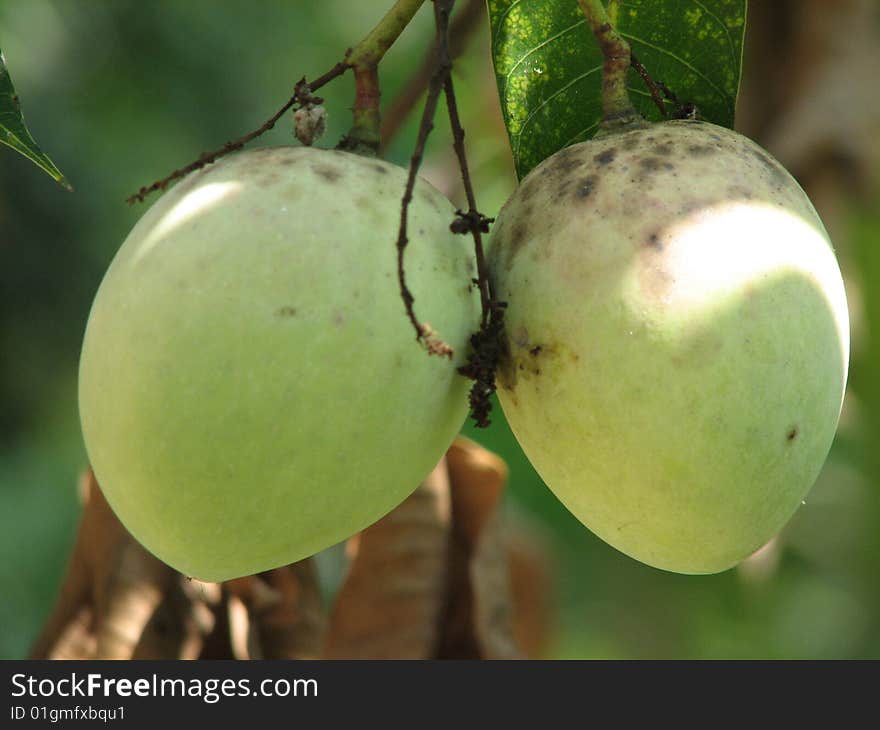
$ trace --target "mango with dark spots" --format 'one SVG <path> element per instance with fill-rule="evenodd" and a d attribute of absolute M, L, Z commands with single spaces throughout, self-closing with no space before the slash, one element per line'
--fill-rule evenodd
<path fill-rule="evenodd" d="M 119 250 L 97 293 L 87 327 L 80 366 L 80 413 L 88 456 L 110 505 L 134 537 L 162 560 L 189 576 L 217 582 L 298 561 L 348 537 L 372 523 L 403 501 L 433 468 L 462 426 L 467 410 L 468 381 L 455 370 L 465 362 L 469 338 L 479 323 L 479 294 L 466 286 L 474 276 L 471 244 L 448 229 L 456 210 L 442 194 L 420 179 L 409 212 L 410 245 L 406 251 L 407 282 L 422 315 L 456 352 L 453 359 L 430 357 L 418 345 L 398 294 L 395 246 L 407 171 L 397 166 L 345 152 L 283 146 L 230 155 L 186 179 L 163 195 L 143 216 Z"/>
<path fill-rule="evenodd" d="M 848 313 L 842 278 L 828 235 L 806 194 L 781 164 L 747 138 L 711 124 L 679 120 L 574 145 L 544 161 L 525 178 L 500 212 L 487 252 L 495 295 L 507 302 L 505 357 L 499 370 L 499 398 L 508 421 L 525 452 L 548 486 L 585 525 L 615 548 L 651 566 L 682 573 L 714 573 L 732 567 L 771 539 L 794 514 L 821 470 L 836 430 L 847 376 L 849 352 Z M 527 204 L 532 212 L 527 230 L 518 224 Z"/>

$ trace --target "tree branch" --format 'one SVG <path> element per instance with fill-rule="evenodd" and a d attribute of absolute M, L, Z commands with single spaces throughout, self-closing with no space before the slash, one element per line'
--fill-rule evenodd
<path fill-rule="evenodd" d="M 148 194 L 158 190 L 164 190 L 169 184 L 231 152 L 241 149 L 244 145 L 273 128 L 279 119 L 296 104 L 321 103 L 312 93 L 351 68 L 356 70 L 356 82 L 361 103 L 356 100 L 354 112 L 354 125 L 348 137 L 356 143 L 362 137 L 373 150 L 378 149 L 378 99 L 378 79 L 375 72 L 376 66 L 425 0 L 398 0 L 391 9 L 363 39 L 346 53 L 344 59 L 310 84 L 304 78 L 296 85 L 293 96 L 274 114 L 257 129 L 210 152 L 202 154 L 198 159 L 148 186 L 141 187 L 139 191 L 127 198 L 127 203 L 143 202 Z"/>
<path fill-rule="evenodd" d="M 422 161 L 427 138 L 433 128 L 433 122 L 440 94 L 451 69 L 451 63 L 448 52 L 448 30 L 449 16 L 455 0 L 433 0 L 437 30 L 435 64 L 431 78 L 414 151 L 411 157 L 407 181 L 401 204 L 401 217 L 397 243 L 397 266 L 400 291 L 406 310 L 406 314 L 416 333 L 416 340 L 424 344 L 429 353 L 445 356 L 451 358 L 454 350 L 446 343 L 436 337 L 429 325 L 419 322 L 414 309 L 414 298 L 406 283 L 404 267 L 404 255 L 408 240 L 407 231 L 409 206 L 411 201 L 419 167 Z"/>
<path fill-rule="evenodd" d="M 223 146 L 211 152 L 204 153 L 195 161 L 148 186 L 141 187 L 139 191 L 127 198 L 127 203 L 143 202 L 150 193 L 164 189 L 171 183 L 231 152 L 241 149 L 244 145 L 273 128 L 279 119 L 297 103 L 301 104 L 306 102 L 321 103 L 320 99 L 310 96 L 314 92 L 349 69 L 345 62 L 339 62 L 327 72 L 309 84 L 304 77 L 296 85 L 293 96 L 274 114 L 257 129 L 235 140 L 226 142 Z"/>
<path fill-rule="evenodd" d="M 378 64 L 426 0 L 398 0 L 371 32 L 356 46 L 346 54 L 345 62 L 354 70 L 356 93 L 353 109 L 353 126 L 337 147 L 343 149 L 373 156 L 378 152 L 380 143 L 380 91 L 378 71 Z"/>
<path fill-rule="evenodd" d="M 630 48 L 627 42 L 615 29 L 611 23 L 601 0 L 578 0 L 584 15 L 601 49 L 604 59 L 602 79 L 603 127 L 616 127 L 639 121 L 640 117 L 631 103 L 626 85 L 626 75 L 631 63 Z"/>

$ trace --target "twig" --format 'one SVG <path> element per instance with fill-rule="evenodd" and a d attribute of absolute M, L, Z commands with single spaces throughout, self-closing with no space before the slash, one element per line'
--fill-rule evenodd
<path fill-rule="evenodd" d="M 453 146 L 458 159 L 468 206 L 467 214 L 460 214 L 460 220 L 468 222 L 468 228 L 474 239 L 477 269 L 477 283 L 481 294 L 482 316 L 483 325 L 488 322 L 492 297 L 482 242 L 482 231 L 488 229 L 488 222 L 477 210 L 476 201 L 467 163 L 464 142 L 464 133 L 459 116 L 452 77 L 448 74 L 444 82 L 444 87 L 450 123 L 453 135 Z"/>
<path fill-rule="evenodd" d="M 467 212 L 458 211 L 458 216 L 449 228 L 456 233 L 470 233 L 474 239 L 477 274 L 474 283 L 479 287 L 482 313 L 480 329 L 470 337 L 471 348 L 467 363 L 458 369 L 459 374 L 474 380 L 469 397 L 472 417 L 479 428 L 490 425 L 491 397 L 495 390 L 495 374 L 503 349 L 503 319 L 506 303 L 495 302 L 482 243 L 482 234 L 488 231 L 490 220 L 478 212 L 464 145 L 464 132 L 458 110 L 451 73 L 452 65 L 449 42 L 449 20 L 454 0 L 434 0 L 437 31 L 433 72 L 428 85 L 428 92 L 401 209 L 401 224 L 398 240 L 398 275 L 401 293 L 410 321 L 417 332 L 417 339 L 424 342 L 429 352 L 436 353 L 439 344 L 441 354 L 452 355 L 452 349 L 440 341 L 432 338 L 415 316 L 412 295 L 405 283 L 403 258 L 407 240 L 406 233 L 407 215 L 417 170 L 420 165 L 427 137 L 433 126 L 433 120 L 441 89 L 445 92 L 448 114 L 453 136 L 453 146 L 458 160 L 468 204 Z"/>
<path fill-rule="evenodd" d="M 700 115 L 699 110 L 693 102 L 682 102 L 674 92 L 664 83 L 660 81 L 655 81 L 656 85 L 663 95 L 665 99 L 669 101 L 674 105 L 675 109 L 672 116 L 673 119 L 699 119 Z"/>
<path fill-rule="evenodd" d="M 293 96 L 274 114 L 257 129 L 235 140 L 226 142 L 223 146 L 211 152 L 202 154 L 197 160 L 148 186 L 141 187 L 139 191 L 127 198 L 127 203 L 143 202 L 147 195 L 158 190 L 164 190 L 169 184 L 231 152 L 240 149 L 249 142 L 272 129 L 279 119 L 296 104 L 308 101 L 319 104 L 321 100 L 311 96 L 312 93 L 348 70 L 349 66 L 345 61 L 338 63 L 327 72 L 310 83 L 303 78 L 296 85 Z"/>
<path fill-rule="evenodd" d="M 661 85 L 654 81 L 643 64 L 639 61 L 634 53 L 630 52 L 630 62 L 632 67 L 638 72 L 648 89 L 655 104 L 664 118 L 668 116 L 668 111 L 665 104 L 661 90 Z"/>
<path fill-rule="evenodd" d="M 353 130 L 349 137 L 353 139 L 353 144 L 359 144 L 361 135 L 365 137 L 366 146 L 376 148 L 378 144 L 378 82 L 375 72 L 375 67 L 409 22 L 425 0 L 397 0 L 394 5 L 368 34 L 357 44 L 348 50 L 343 60 L 310 84 L 304 78 L 296 85 L 293 96 L 269 119 L 257 129 L 236 140 L 228 142 L 218 149 L 202 155 L 192 163 L 173 172 L 168 176 L 142 188 L 126 200 L 130 203 L 142 202 L 148 194 L 158 190 L 164 190 L 169 184 L 231 152 L 241 149 L 244 145 L 273 128 L 277 121 L 296 104 L 321 103 L 312 93 L 351 68 L 356 70 L 358 78 L 358 90 L 362 97 L 362 104 L 355 103 L 355 117 Z"/>
<path fill-rule="evenodd" d="M 392 7 L 369 34 L 346 54 L 345 62 L 354 70 L 356 94 L 353 109 L 353 124 L 350 131 L 339 143 L 338 148 L 372 156 L 378 153 L 380 142 L 380 94 L 378 65 L 390 47 L 408 25 L 425 0 L 397 0 Z"/>
<path fill-rule="evenodd" d="M 490 397 L 495 391 L 495 375 L 503 349 L 503 319 L 506 303 L 496 302 L 485 258 L 481 234 L 488 232 L 491 220 L 479 213 L 467 162 L 464 141 L 465 133 L 460 120 L 452 75 L 448 74 L 444 82 L 444 88 L 449 119 L 453 137 L 453 146 L 457 156 L 468 206 L 466 214 L 459 211 L 459 218 L 452 224 L 452 231 L 460 233 L 469 232 L 473 236 L 477 271 L 476 283 L 479 288 L 481 300 L 481 328 L 470 338 L 471 350 L 467 364 L 459 368 L 458 372 L 474 381 L 469 396 L 472 417 L 477 427 L 483 428 L 490 425 L 489 415 L 492 408 Z"/>
<path fill-rule="evenodd" d="M 380 131 L 380 91 L 379 78 L 377 66 L 369 66 L 365 68 L 354 68 L 355 86 L 355 100 L 352 108 L 353 122 L 351 129 L 340 141 L 336 148 L 369 156 L 375 156 L 379 149 Z"/>
<path fill-rule="evenodd" d="M 437 44 L 435 39 L 419 67 L 406 82 L 403 87 L 391 103 L 383 116 L 380 138 L 380 150 L 387 149 L 390 141 L 397 133 L 429 84 L 435 64 L 437 51 Z M 469 41 L 485 15 L 485 0 L 470 0 L 454 15 L 449 30 L 448 53 L 451 61 L 457 59 L 466 49 Z"/>
<path fill-rule="evenodd" d="M 641 119 L 632 104 L 626 87 L 626 74 L 631 64 L 631 56 L 629 44 L 613 27 L 601 0 L 578 0 L 583 13 L 601 49 L 604 59 L 602 82 L 603 127 L 617 127 L 631 124 Z"/>
<path fill-rule="evenodd" d="M 448 28 L 449 16 L 454 0 L 433 0 L 437 33 L 435 65 L 429 84 L 428 93 L 423 112 L 414 151 L 411 157 L 407 181 L 401 204 L 401 216 L 397 242 L 397 268 L 400 291 L 406 310 L 406 314 L 416 333 L 416 340 L 424 344 L 429 353 L 445 356 L 451 358 L 454 352 L 450 345 L 435 337 L 429 325 L 419 322 L 414 310 L 414 297 L 406 284 L 404 268 L 404 252 L 408 243 L 407 230 L 409 205 L 411 201 L 419 167 L 422 161 L 427 138 L 433 128 L 433 122 L 440 94 L 452 68 L 448 52 Z"/>

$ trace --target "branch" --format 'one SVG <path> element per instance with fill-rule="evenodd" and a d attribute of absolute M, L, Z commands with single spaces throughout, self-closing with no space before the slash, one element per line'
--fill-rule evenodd
<path fill-rule="evenodd" d="M 492 298 L 491 290 L 482 242 L 482 233 L 488 230 L 489 220 L 477 212 L 476 201 L 467 163 L 464 142 L 464 131 L 459 117 L 452 76 L 448 74 L 444 82 L 444 87 L 450 123 L 453 135 L 453 146 L 458 160 L 469 210 L 464 214 L 458 213 L 464 225 L 454 225 L 453 232 L 471 232 L 474 238 L 478 280 L 477 283 L 481 294 L 482 316 L 483 326 L 488 322 Z"/>
<path fill-rule="evenodd" d="M 359 93 L 363 96 L 360 104 L 355 103 L 355 123 L 349 138 L 363 136 L 368 140 L 374 127 L 376 140 L 373 149 L 378 148 L 378 81 L 375 75 L 375 67 L 425 0 L 397 0 L 394 6 L 364 38 L 346 53 L 345 58 L 327 72 L 309 84 L 304 77 L 296 86 L 292 97 L 260 127 L 238 139 L 228 142 L 214 151 L 202 154 L 197 160 L 148 186 L 143 187 L 127 199 L 127 203 L 142 202 L 152 192 L 165 189 L 169 184 L 231 152 L 241 149 L 244 145 L 273 128 L 279 119 L 296 104 L 321 103 L 312 93 L 330 81 L 343 74 L 350 68 L 355 69 Z M 369 89 L 370 84 L 375 87 L 375 92 Z"/>
<path fill-rule="evenodd" d="M 419 322 L 414 310 L 414 298 L 406 284 L 404 268 L 404 253 L 408 242 L 407 231 L 409 206 L 411 201 L 419 167 L 422 161 L 427 138 L 433 128 L 433 122 L 440 94 L 451 71 L 451 63 L 448 52 L 448 28 L 449 16 L 454 0 L 433 0 L 437 33 L 435 63 L 422 116 L 414 151 L 410 161 L 407 181 L 401 204 L 401 217 L 397 243 L 397 266 L 400 291 L 406 310 L 406 314 L 416 333 L 416 340 L 424 344 L 429 353 L 452 358 L 453 350 L 449 345 L 438 338 L 428 324 Z"/>
<path fill-rule="evenodd" d="M 458 159 L 469 209 L 466 214 L 461 214 L 457 224 L 465 223 L 474 240 L 477 275 L 476 283 L 480 289 L 482 314 L 480 329 L 470 337 L 471 350 L 466 364 L 458 369 L 458 373 L 474 381 L 469 394 L 469 403 L 472 417 L 477 428 L 487 428 L 491 423 L 489 416 L 492 409 L 491 396 L 496 391 L 495 378 L 498 365 L 504 350 L 503 325 L 506 303 L 495 300 L 482 243 L 482 233 L 487 232 L 491 221 L 478 212 L 465 154 L 464 133 L 459 117 L 452 76 L 448 75 L 445 84 L 446 99 L 453 136 L 453 143 Z M 453 230 L 465 233 L 463 224 L 457 229 L 453 223 Z"/>
<path fill-rule="evenodd" d="M 257 129 L 235 140 L 226 142 L 223 146 L 211 152 L 204 153 L 195 161 L 148 186 L 141 187 L 139 191 L 127 198 L 127 203 L 143 202 L 147 195 L 158 190 L 163 190 L 171 183 L 231 152 L 241 149 L 244 145 L 272 129 L 280 118 L 297 103 L 302 104 L 306 102 L 321 103 L 320 99 L 310 96 L 314 92 L 349 69 L 345 62 L 339 62 L 327 72 L 311 83 L 304 78 L 297 83 L 293 95 L 282 107 Z"/>
<path fill-rule="evenodd" d="M 634 53 L 630 52 L 630 58 L 631 66 L 638 72 L 648 89 L 655 104 L 663 117 L 668 117 L 668 112 L 663 97 L 662 87 L 659 83 L 654 81 L 643 64 L 638 60 Z"/>
<path fill-rule="evenodd" d="M 411 20 L 419 8 L 424 4 L 425 0 L 397 0 L 394 5 L 367 36 L 346 54 L 346 63 L 353 68 L 362 68 L 375 67 Z"/>
<path fill-rule="evenodd" d="M 384 55 L 406 27 L 425 0 L 398 0 L 368 36 L 346 54 L 345 62 L 354 70 L 356 93 L 353 109 L 353 127 L 339 144 L 339 148 L 373 156 L 378 152 L 380 143 L 380 89 L 377 67 Z"/>
<path fill-rule="evenodd" d="M 631 63 L 631 54 L 629 44 L 614 28 L 611 23 L 601 0 L 579 0 L 580 7 L 602 51 L 604 58 L 602 79 L 603 127 L 616 127 L 640 121 L 640 117 L 632 105 L 626 86 L 626 75 Z"/>
<path fill-rule="evenodd" d="M 467 213 L 459 212 L 459 218 L 452 224 L 452 231 L 459 233 L 471 233 L 474 241 L 477 276 L 475 282 L 479 288 L 481 300 L 481 322 L 479 330 L 470 337 L 471 348 L 467 364 L 458 369 L 459 374 L 474 380 L 469 396 L 471 415 L 477 427 L 484 428 L 490 426 L 491 396 L 495 391 L 495 375 L 503 350 L 503 320 L 506 304 L 495 300 L 483 249 L 482 234 L 488 232 L 491 220 L 479 213 L 467 162 L 464 141 L 465 133 L 460 120 L 452 75 L 447 73 L 444 83 L 448 114 L 453 137 L 453 145 L 458 161 L 468 205 Z"/>

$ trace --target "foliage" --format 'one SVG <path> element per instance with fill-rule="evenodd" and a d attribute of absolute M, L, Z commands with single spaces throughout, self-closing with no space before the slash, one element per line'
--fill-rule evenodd
<path fill-rule="evenodd" d="M 602 56 L 576 0 L 489 0 L 492 34 L 492 52 L 501 103 L 519 178 L 544 159 L 565 146 L 590 138 L 597 131 L 601 117 L 601 101 L 597 92 L 601 83 Z M 680 101 L 695 104 L 703 119 L 732 128 L 739 83 L 745 21 L 746 0 L 672 0 L 656 4 L 639 0 L 622 0 L 609 3 L 609 16 L 640 61 L 657 81 L 663 82 Z M 645 86 L 634 69 L 629 70 L 628 89 L 639 112 L 650 120 L 662 118 Z"/>
<path fill-rule="evenodd" d="M 20 102 L 7 67 L 4 54 L 0 50 L 0 142 L 14 149 L 32 161 L 66 188 L 72 189 L 62 174 L 44 152 L 40 149 L 31 135 L 24 122 L 21 111 Z"/>

